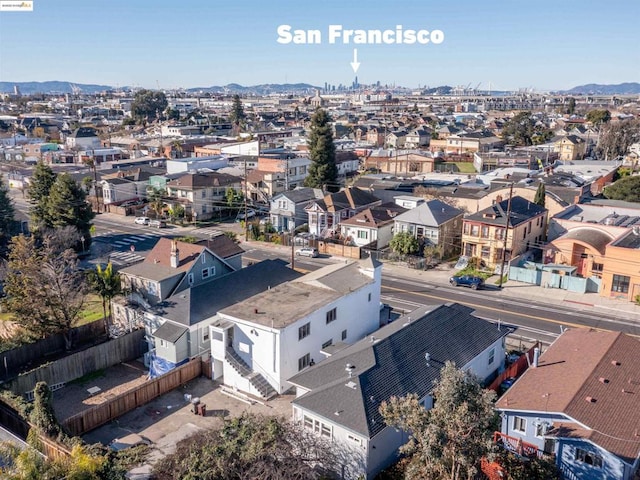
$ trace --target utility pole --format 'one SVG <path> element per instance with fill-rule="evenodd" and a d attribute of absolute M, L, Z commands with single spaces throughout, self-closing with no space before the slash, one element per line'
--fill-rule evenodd
<path fill-rule="evenodd" d="M 509 197 L 507 205 L 505 228 L 502 253 L 499 288 L 502 289 L 503 280 L 504 276 L 504 270 L 506 258 L 506 254 L 510 221 L 511 205 L 513 189 L 513 183 L 511 183 L 510 188 Z"/>
<path fill-rule="evenodd" d="M 247 200 L 248 194 L 248 188 L 247 165 L 247 158 L 244 158 L 244 186 L 245 184 L 244 193 L 244 222 L 245 238 L 245 242 L 248 242 L 248 216 L 247 218 L 248 212 Z"/>
<path fill-rule="evenodd" d="M 295 230 L 291 230 L 290 233 L 289 237 L 291 245 L 291 266 L 292 270 L 295 270 L 295 264 L 294 239 L 294 234 Z"/>

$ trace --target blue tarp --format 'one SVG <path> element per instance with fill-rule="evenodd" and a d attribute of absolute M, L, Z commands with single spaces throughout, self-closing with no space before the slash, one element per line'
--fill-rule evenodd
<path fill-rule="evenodd" d="M 150 360 L 149 377 L 152 379 L 160 376 L 167 373 L 171 370 L 175 368 L 188 362 L 188 358 L 179 363 L 174 363 L 162 358 L 156 356 L 156 352 L 154 351 L 151 353 Z"/>

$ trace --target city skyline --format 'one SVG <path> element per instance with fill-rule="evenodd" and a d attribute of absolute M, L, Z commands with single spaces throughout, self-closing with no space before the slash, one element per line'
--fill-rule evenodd
<path fill-rule="evenodd" d="M 350 63 L 357 47 L 360 66 L 357 73 L 360 84 L 397 84 L 413 88 L 426 86 L 480 84 L 480 89 L 509 90 L 528 88 L 541 91 L 569 89 L 586 83 L 615 84 L 640 80 L 640 52 L 624 47 L 633 45 L 634 19 L 640 17 L 640 3 L 625 3 L 626 10 L 613 15 L 605 3 L 568 1 L 558 6 L 547 0 L 531 4 L 496 1 L 481 4 L 463 1 L 453 5 L 410 0 L 394 4 L 375 0 L 366 4 L 341 3 L 334 0 L 305 5 L 288 0 L 265 3 L 247 0 L 232 4 L 155 1 L 128 2 L 124 0 L 97 2 L 35 0 L 33 12 L 0 12 L 0 81 L 16 82 L 60 80 L 79 83 L 166 89 L 206 87 L 231 84 L 252 85 L 268 83 L 351 84 L 355 75 Z M 342 29 L 383 30 L 441 30 L 445 38 L 440 44 L 357 44 L 339 37 L 331 44 L 328 33 L 331 25 L 340 25 Z M 278 43 L 278 28 L 283 24 L 299 30 L 319 32 L 323 39 L 313 44 Z"/>

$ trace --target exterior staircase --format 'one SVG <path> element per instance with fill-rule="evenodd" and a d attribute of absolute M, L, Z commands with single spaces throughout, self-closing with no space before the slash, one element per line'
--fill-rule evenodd
<path fill-rule="evenodd" d="M 246 378 L 249 382 L 260 394 L 263 399 L 269 400 L 277 395 L 277 392 L 260 373 L 251 370 L 251 369 L 247 364 L 237 353 L 232 347 L 227 347 L 226 350 L 225 359 L 242 377 Z"/>

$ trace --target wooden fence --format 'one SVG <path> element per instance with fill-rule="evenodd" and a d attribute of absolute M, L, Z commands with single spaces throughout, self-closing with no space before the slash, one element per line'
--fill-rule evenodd
<path fill-rule="evenodd" d="M 31 429 L 36 428 L 29 422 L 20 416 L 21 415 L 10 406 L 0 400 L 0 424 L 25 442 Z M 40 434 L 39 433 L 38 438 L 40 442 L 40 450 L 47 458 L 58 459 L 68 457 L 71 453 L 69 449 L 63 445 Z"/>
<path fill-rule="evenodd" d="M 29 364 L 37 362 L 41 363 L 47 359 L 65 352 L 65 344 L 63 334 L 56 334 L 30 344 L 24 345 L 20 347 L 0 353 L 0 380 L 5 382 L 18 376 L 19 372 L 24 370 Z M 105 341 L 106 337 L 103 320 L 101 319 L 72 329 L 72 337 L 74 341 L 74 345 L 93 345 Z"/>
<path fill-rule="evenodd" d="M 533 347 L 528 350 L 525 354 L 520 356 L 516 361 L 505 369 L 491 384 L 488 388 L 500 394 L 500 386 L 503 381 L 511 377 L 516 378 L 520 377 L 533 361 L 534 351 L 535 347 L 540 349 L 541 345 L 538 341 Z"/>
<path fill-rule="evenodd" d="M 165 374 L 119 395 L 103 403 L 75 415 L 61 422 L 62 426 L 69 434 L 74 436 L 81 435 L 115 419 L 132 410 L 151 401 L 161 395 L 176 388 L 201 375 L 203 371 L 203 361 L 197 356 L 189 362 L 172 370 Z"/>
<path fill-rule="evenodd" d="M 361 255 L 361 251 L 360 247 L 354 246 L 350 246 L 339 243 L 335 243 L 322 241 L 318 241 L 318 249 L 319 253 L 323 254 L 336 255 L 344 257 L 356 259 L 360 259 Z"/>
<path fill-rule="evenodd" d="M 65 357 L 35 369 L 14 379 L 7 384 L 8 388 L 16 394 L 22 395 L 32 390 L 37 382 L 44 381 L 50 386 L 68 382 L 81 377 L 89 373 L 140 357 L 146 351 L 147 345 L 144 341 L 144 330 L 137 330 L 122 336 Z"/>

